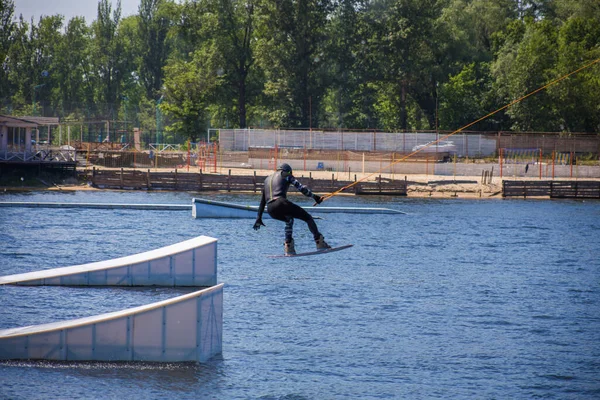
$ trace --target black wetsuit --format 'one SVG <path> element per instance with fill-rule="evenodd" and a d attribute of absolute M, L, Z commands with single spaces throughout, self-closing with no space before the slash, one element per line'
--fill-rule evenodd
<path fill-rule="evenodd" d="M 287 199 L 287 192 L 291 184 L 307 197 L 315 197 L 309 188 L 303 185 L 290 174 L 286 175 L 284 171 L 277 171 L 265 179 L 258 215 L 258 219 L 261 219 L 266 204 L 267 211 L 272 218 L 285 222 L 285 241 L 289 244 L 292 240 L 294 218 L 302 220 L 306 222 L 316 241 L 319 238 L 320 234 L 312 216 L 301 207 L 293 203 Z"/>

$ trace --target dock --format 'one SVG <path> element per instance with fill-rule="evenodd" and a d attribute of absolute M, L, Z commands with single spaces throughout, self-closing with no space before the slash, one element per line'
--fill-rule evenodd
<path fill-rule="evenodd" d="M 505 180 L 503 183 L 503 197 L 521 197 L 525 198 L 530 197 L 569 198 L 582 199 L 600 199 L 600 181 L 579 180 L 573 181 L 550 181 L 546 180 L 532 181 Z"/>
<path fill-rule="evenodd" d="M 172 190 L 201 192 L 206 191 L 247 192 L 259 193 L 262 189 L 266 176 L 257 175 L 255 170 L 252 175 L 232 175 L 231 170 L 226 174 L 206 174 L 201 170 L 197 172 L 189 172 L 176 169 L 172 172 L 153 172 L 149 169 L 145 171 L 139 170 L 102 170 L 93 168 L 86 177 L 93 187 L 105 189 L 152 190 Z M 374 181 L 367 181 L 357 182 L 356 175 L 353 180 L 340 180 L 335 178 L 336 174 L 332 174 L 330 179 L 317 179 L 310 176 L 297 178 L 316 193 L 330 193 L 335 192 L 344 187 L 351 185 L 344 193 L 360 195 L 384 195 L 407 196 L 407 184 L 406 179 L 388 179 L 377 176 Z"/>

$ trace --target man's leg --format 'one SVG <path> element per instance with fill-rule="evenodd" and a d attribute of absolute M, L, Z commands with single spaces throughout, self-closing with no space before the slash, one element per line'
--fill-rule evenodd
<path fill-rule="evenodd" d="M 309 230 L 313 234 L 314 240 L 318 240 L 321 235 L 315 222 L 312 216 L 301 207 L 295 204 L 288 201 L 286 206 L 286 210 L 288 214 L 293 218 L 297 218 L 307 223 Z"/>
<path fill-rule="evenodd" d="M 285 255 L 295 255 L 296 253 L 293 238 L 293 224 L 294 220 L 291 216 L 287 215 L 285 203 L 282 201 L 286 199 L 279 199 L 267 205 L 267 211 L 271 217 L 277 220 L 283 221 L 285 224 L 285 234 L 284 251 Z"/>
<path fill-rule="evenodd" d="M 282 199 L 278 199 L 271 203 L 267 204 L 267 211 L 271 217 L 277 220 L 281 221 L 285 223 L 285 242 L 290 244 L 293 240 L 293 218 L 289 214 L 287 202 L 283 197 Z"/>
<path fill-rule="evenodd" d="M 313 217 L 307 212 L 302 208 L 293 203 L 289 202 L 287 210 L 288 209 L 292 217 L 300 219 L 306 222 L 314 238 L 317 250 L 323 250 L 331 248 L 331 246 L 325 242 L 323 235 L 319 231 Z"/>
<path fill-rule="evenodd" d="M 294 218 L 287 216 L 286 215 L 285 232 L 285 242 L 290 244 L 293 240 L 293 230 Z"/>

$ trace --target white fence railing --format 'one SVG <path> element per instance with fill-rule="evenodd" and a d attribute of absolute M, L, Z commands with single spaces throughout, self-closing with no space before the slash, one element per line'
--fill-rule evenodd
<path fill-rule="evenodd" d="M 30 162 L 34 161 L 55 162 L 77 162 L 77 154 L 75 148 L 70 148 L 68 149 L 52 149 L 44 150 L 22 151 L 10 151 L 8 150 L 0 151 L 0 161 L 17 161 Z"/>
<path fill-rule="evenodd" d="M 411 152 L 417 147 L 433 142 L 444 136 L 440 133 L 429 132 L 348 132 L 301 131 L 281 130 L 246 129 L 220 129 L 219 134 L 219 142 L 222 150 L 229 151 L 246 151 L 250 148 L 258 147 L 267 148 L 289 148 L 327 150 L 376 151 L 389 151 L 406 153 Z M 439 151 L 447 151 L 447 147 L 452 146 L 451 153 L 455 153 L 459 156 L 482 157 L 493 155 L 496 151 L 497 140 L 481 134 L 458 133 L 443 141 L 445 148 Z"/>

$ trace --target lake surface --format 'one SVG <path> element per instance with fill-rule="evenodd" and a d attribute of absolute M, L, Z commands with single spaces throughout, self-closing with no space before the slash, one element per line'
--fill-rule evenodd
<path fill-rule="evenodd" d="M 330 245 L 354 244 L 354 248 L 326 255 L 289 259 L 270 259 L 265 256 L 283 252 L 283 223 L 265 218 L 266 229 L 252 231 L 253 220 L 194 220 L 187 211 L 0 208 L 0 276 L 103 260 L 150 250 L 201 235 L 218 237 L 218 282 L 225 282 L 223 355 L 203 364 L 0 362 L 0 399 L 84 398 L 277 399 L 509 398 L 600 399 L 600 201 L 418 199 L 338 196 L 326 201 L 327 206 L 387 207 L 405 211 L 408 215 L 362 215 L 326 214 L 317 222 Z M 0 329 L 83 317 L 154 302 L 193 290 L 170 288 L 106 288 L 0 287 Z M 32 201 L 191 204 L 191 193 L 97 192 L 0 194 L 0 201 Z M 315 247 L 304 222 L 295 222 L 296 249 L 301 252 Z M 258 204 L 258 195 L 208 195 L 201 196 L 244 204 Z M 308 199 L 293 197 L 301 205 L 312 205 Z"/>

